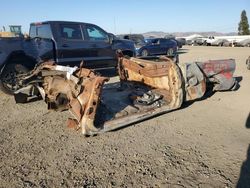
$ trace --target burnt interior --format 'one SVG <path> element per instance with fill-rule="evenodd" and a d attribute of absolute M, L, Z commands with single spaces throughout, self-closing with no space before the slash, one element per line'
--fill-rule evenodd
<path fill-rule="evenodd" d="M 142 84 L 135 82 L 118 82 L 114 83 L 109 83 L 105 84 L 103 88 L 100 103 L 96 115 L 95 121 L 94 123 L 96 127 L 102 127 L 105 122 L 111 121 L 115 119 L 122 118 L 137 113 L 141 113 L 149 111 L 154 109 L 159 108 L 164 105 L 166 105 L 170 102 L 158 91 L 152 88 Z"/>

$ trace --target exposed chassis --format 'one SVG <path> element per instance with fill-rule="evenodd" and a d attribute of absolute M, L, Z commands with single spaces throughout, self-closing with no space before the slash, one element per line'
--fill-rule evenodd
<path fill-rule="evenodd" d="M 69 118 L 67 123 L 69 127 L 74 127 L 81 130 L 84 135 L 94 135 L 120 128 L 152 117 L 161 114 L 180 108 L 183 102 L 197 99 L 202 97 L 205 93 L 208 85 L 212 86 L 213 90 L 228 90 L 233 89 L 236 84 L 233 74 L 235 69 L 235 61 L 231 59 L 194 63 L 176 64 L 170 59 L 164 56 L 151 60 L 124 57 L 119 53 L 118 74 L 119 72 L 120 82 L 103 84 L 110 78 L 100 76 L 89 69 L 73 67 L 75 68 L 56 65 L 52 62 L 45 62 L 41 64 L 28 74 L 22 75 L 18 78 L 18 83 L 22 88 L 15 93 L 16 102 L 24 102 L 28 101 L 29 97 L 41 95 L 44 100 L 48 105 L 48 109 L 59 110 L 57 111 L 70 110 L 74 118 Z"/>

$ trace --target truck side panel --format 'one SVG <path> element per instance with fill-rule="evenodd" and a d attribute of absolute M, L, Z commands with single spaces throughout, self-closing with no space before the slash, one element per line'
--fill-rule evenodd
<path fill-rule="evenodd" d="M 5 63 L 12 63 L 13 58 L 16 62 L 20 60 L 22 62 L 18 62 L 25 65 L 28 67 L 32 68 L 36 65 L 35 64 L 43 60 L 50 60 L 50 59 L 54 60 L 54 45 L 52 40 L 48 39 L 37 39 L 39 38 L 31 39 L 16 38 L 12 39 L 2 39 L 1 37 L 0 42 L 0 67 L 3 67 Z M 24 59 L 28 59 L 32 60 L 32 64 L 30 64 L 30 60 L 26 65 L 27 62 L 24 62 Z"/>
<path fill-rule="evenodd" d="M 29 40 L 29 43 L 23 43 L 23 47 L 24 51 L 27 56 L 31 57 L 36 60 L 36 62 L 44 61 L 49 60 L 55 60 L 55 56 L 54 43 L 51 39 L 47 39 L 36 38 Z"/>
<path fill-rule="evenodd" d="M 18 52 L 22 51 L 22 39 L 20 38 L 0 38 L 0 67 L 2 67 L 7 60 L 11 53 L 12 54 L 14 52 Z"/>

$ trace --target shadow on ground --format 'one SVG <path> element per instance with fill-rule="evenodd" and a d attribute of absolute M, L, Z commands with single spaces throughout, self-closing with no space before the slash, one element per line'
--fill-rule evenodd
<path fill-rule="evenodd" d="M 236 80 L 239 84 L 243 79 L 243 77 L 241 76 L 237 76 L 239 77 L 235 77 Z"/>
<path fill-rule="evenodd" d="M 249 113 L 246 123 L 246 128 L 250 129 L 250 113 Z"/>
<path fill-rule="evenodd" d="M 237 76 L 239 77 L 234 77 L 237 82 L 237 86 L 235 87 L 235 91 L 237 91 L 240 87 L 240 83 L 243 79 L 243 77 L 241 76 Z"/>
<path fill-rule="evenodd" d="M 247 157 L 245 161 L 243 163 L 241 167 L 241 170 L 239 179 L 236 187 L 239 188 L 250 188 L 250 143 L 247 151 Z M 250 129 L 250 112 L 246 121 L 246 128 Z"/>

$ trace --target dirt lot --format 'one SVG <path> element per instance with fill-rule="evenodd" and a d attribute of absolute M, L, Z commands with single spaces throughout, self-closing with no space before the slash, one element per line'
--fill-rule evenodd
<path fill-rule="evenodd" d="M 250 128 L 246 123 L 250 110 L 250 71 L 246 70 L 245 61 L 250 54 L 250 48 L 197 47 L 184 47 L 180 56 L 180 62 L 189 62 L 197 60 L 202 60 L 228 58 L 235 58 L 237 62 L 237 68 L 235 76 L 241 81 L 239 90 L 232 92 L 219 92 L 204 100 L 185 106 L 184 108 L 120 130 L 93 137 L 86 138 L 79 133 L 67 128 L 65 123 L 69 112 L 60 113 L 47 111 L 45 102 L 41 101 L 20 105 L 16 105 L 12 97 L 1 93 L 0 110 L 0 187 L 235 187 L 238 183 L 244 187 L 250 187 Z"/>

